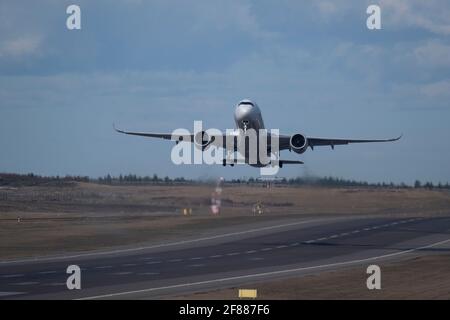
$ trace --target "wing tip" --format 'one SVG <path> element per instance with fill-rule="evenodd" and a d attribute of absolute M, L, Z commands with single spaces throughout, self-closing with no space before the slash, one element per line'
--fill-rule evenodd
<path fill-rule="evenodd" d="M 117 128 L 114 122 L 113 123 L 112 125 L 114 130 L 119 133 L 125 133 L 125 132 Z"/>

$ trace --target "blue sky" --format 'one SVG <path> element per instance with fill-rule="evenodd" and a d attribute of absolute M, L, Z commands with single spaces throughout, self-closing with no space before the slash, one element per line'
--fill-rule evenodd
<path fill-rule="evenodd" d="M 193 129 L 193 120 L 203 120 L 205 126 L 223 129 L 232 128 L 234 104 L 245 97 L 259 103 L 267 128 L 279 128 L 284 133 L 300 132 L 310 136 L 364 138 L 383 138 L 405 134 L 400 142 L 391 144 L 357 145 L 315 149 L 300 156 L 283 151 L 283 158 L 305 160 L 305 166 L 284 167 L 279 176 L 330 175 L 360 180 L 405 182 L 412 183 L 415 178 L 437 182 L 450 180 L 450 18 L 450 3 L 446 1 L 392 1 L 156 1 L 123 0 L 113 1 L 15 1 L 1 0 L 0 5 L 0 172 L 32 172 L 48 175 L 77 174 L 95 176 L 124 173 L 151 174 L 192 177 L 257 177 L 260 170 L 246 166 L 228 167 L 199 165 L 175 166 L 170 161 L 171 142 L 118 135 L 112 131 L 112 123 L 131 130 L 171 132 L 175 128 Z M 82 30 L 70 31 L 66 29 L 66 7 L 71 4 L 79 4 L 82 14 Z M 381 7 L 382 30 L 370 31 L 366 28 L 366 7 L 373 2 Z"/>

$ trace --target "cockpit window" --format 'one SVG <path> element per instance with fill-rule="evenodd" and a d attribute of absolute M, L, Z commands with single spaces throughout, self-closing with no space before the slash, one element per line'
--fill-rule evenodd
<path fill-rule="evenodd" d="M 240 102 L 239 105 L 248 105 L 253 106 L 255 105 L 251 102 L 243 101 L 245 102 Z"/>

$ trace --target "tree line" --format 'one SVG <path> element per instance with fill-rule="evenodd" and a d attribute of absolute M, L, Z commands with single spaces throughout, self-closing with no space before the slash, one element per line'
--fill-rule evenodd
<path fill-rule="evenodd" d="M 156 174 L 143 176 L 132 174 L 114 176 L 110 174 L 100 177 L 94 178 L 86 176 L 70 175 L 62 176 L 42 176 L 31 173 L 27 174 L 22 174 L 0 173 L 0 186 L 24 186 L 47 185 L 64 186 L 73 184 L 75 182 L 91 182 L 109 185 L 148 184 L 194 184 L 215 183 L 214 179 L 207 180 L 197 179 L 188 179 L 181 177 L 171 178 L 167 176 L 161 177 Z M 417 179 L 412 186 L 405 183 L 382 182 L 372 183 L 329 176 L 327 177 L 308 177 L 280 178 L 272 180 L 266 180 L 258 178 L 237 178 L 224 181 L 228 184 L 241 184 L 254 185 L 258 184 L 265 185 L 269 183 L 276 185 L 307 186 L 342 187 L 365 187 L 388 188 L 414 188 L 437 189 L 450 189 L 449 183 L 444 183 L 423 182 Z"/>

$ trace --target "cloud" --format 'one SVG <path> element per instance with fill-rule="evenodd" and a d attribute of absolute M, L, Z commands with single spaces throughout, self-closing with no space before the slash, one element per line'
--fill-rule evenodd
<path fill-rule="evenodd" d="M 446 81 L 441 81 L 424 85 L 420 88 L 420 92 L 425 95 L 429 97 L 436 98 L 446 98 L 450 97 L 450 81 L 448 80 L 444 80 Z"/>
<path fill-rule="evenodd" d="M 414 55 L 418 63 L 425 65 L 439 67 L 450 67 L 450 46 L 438 40 L 434 39 L 426 42 L 426 43 L 417 47 L 414 51 Z"/>
<path fill-rule="evenodd" d="M 432 33 L 446 36 L 450 34 L 450 22 L 449 18 L 450 14 L 450 4 L 448 1 L 436 0 L 430 0 L 426 1 L 418 0 L 381 0 L 380 4 L 382 12 L 382 19 L 386 18 L 387 25 L 391 24 L 401 29 L 408 29 L 410 26 L 426 30 Z"/>
<path fill-rule="evenodd" d="M 32 55 L 40 52 L 41 47 L 42 43 L 42 37 L 35 35 L 30 35 L 28 36 L 24 36 L 13 39 L 3 41 L 0 45 L 0 57 L 10 57 L 19 58 L 19 57 Z"/>
<path fill-rule="evenodd" d="M 335 14 L 337 12 L 337 8 L 335 3 L 330 1 L 317 1 L 316 4 L 321 14 L 327 16 Z"/>

